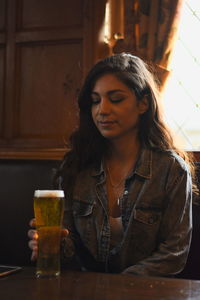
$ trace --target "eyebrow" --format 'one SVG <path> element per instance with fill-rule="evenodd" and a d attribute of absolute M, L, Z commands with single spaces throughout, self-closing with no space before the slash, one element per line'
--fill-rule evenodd
<path fill-rule="evenodd" d="M 109 95 L 111 95 L 115 93 L 120 92 L 126 93 L 126 91 L 119 89 L 115 89 L 117 90 L 111 90 L 106 93 Z M 98 95 L 100 94 L 94 91 L 93 92 L 92 90 L 91 95 Z"/>

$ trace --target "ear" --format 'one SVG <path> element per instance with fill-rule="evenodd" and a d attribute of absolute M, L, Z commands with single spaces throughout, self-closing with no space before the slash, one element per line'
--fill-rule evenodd
<path fill-rule="evenodd" d="M 138 104 L 139 112 L 141 114 L 145 113 L 148 109 L 149 107 L 149 103 L 147 97 L 148 96 L 144 96 L 142 100 L 140 100 Z"/>

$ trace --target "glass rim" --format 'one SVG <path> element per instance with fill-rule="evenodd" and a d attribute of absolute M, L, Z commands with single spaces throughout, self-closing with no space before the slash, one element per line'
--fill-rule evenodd
<path fill-rule="evenodd" d="M 43 198 L 41 197 L 48 198 L 59 198 L 64 197 L 64 191 L 62 190 L 35 190 L 34 193 L 34 197 L 39 198 L 39 197 Z"/>

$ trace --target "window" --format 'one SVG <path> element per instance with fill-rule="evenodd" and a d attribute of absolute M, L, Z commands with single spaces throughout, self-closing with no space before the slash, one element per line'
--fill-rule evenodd
<path fill-rule="evenodd" d="M 172 74 L 168 81 L 163 98 L 164 109 L 167 122 L 178 138 L 181 146 L 184 150 L 193 151 L 200 151 L 200 45 L 199 41 L 200 31 L 200 1 L 194 0 L 185 0 L 183 6 L 180 27 L 178 33 L 178 39 L 175 45 L 173 56 L 170 68 L 172 70 Z"/>

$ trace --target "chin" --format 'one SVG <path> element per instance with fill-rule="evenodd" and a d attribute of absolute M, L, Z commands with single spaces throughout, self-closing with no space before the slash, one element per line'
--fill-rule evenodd
<path fill-rule="evenodd" d="M 118 135 L 110 134 L 105 134 L 101 133 L 103 137 L 109 140 L 113 140 L 118 138 L 119 136 Z"/>
<path fill-rule="evenodd" d="M 120 137 L 121 136 L 120 132 L 119 132 L 112 130 L 102 130 L 100 131 L 99 129 L 100 134 L 105 138 L 109 140 L 114 140 Z"/>

